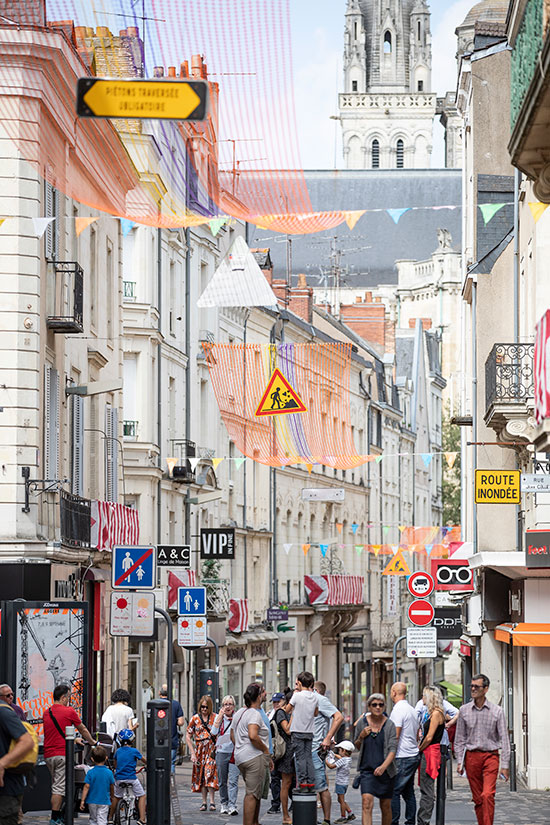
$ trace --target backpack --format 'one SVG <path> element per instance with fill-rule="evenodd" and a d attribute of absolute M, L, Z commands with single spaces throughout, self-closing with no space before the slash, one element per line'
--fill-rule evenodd
<path fill-rule="evenodd" d="M 273 761 L 276 762 L 284 757 L 286 753 L 286 742 L 281 734 L 277 723 L 272 718 L 270 725 L 272 737 L 273 755 Z"/>
<path fill-rule="evenodd" d="M 15 774 L 24 774 L 31 773 L 36 765 L 38 756 L 39 741 L 37 732 L 32 724 L 26 721 L 20 720 L 26 732 L 30 734 L 33 740 L 33 744 L 30 750 L 25 753 L 19 760 L 11 765 L 7 770 Z M 16 740 L 12 739 L 8 752 L 9 752 L 16 746 Z M 0 706 L 8 709 L 12 713 L 16 713 L 12 708 L 4 704 L 0 704 Z"/>

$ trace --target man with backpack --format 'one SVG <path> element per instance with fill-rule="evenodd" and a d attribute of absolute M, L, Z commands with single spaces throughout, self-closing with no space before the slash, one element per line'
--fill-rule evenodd
<path fill-rule="evenodd" d="M 270 791 L 271 789 L 271 805 L 266 814 L 278 814 L 280 811 L 280 803 L 281 775 L 278 764 L 286 751 L 286 743 L 281 734 L 275 719 L 277 712 L 284 704 L 284 694 L 280 692 L 276 692 L 272 696 L 271 700 L 272 704 L 272 709 L 268 715 L 274 746 L 274 752 L 273 756 L 274 766 L 271 772 Z"/>
<path fill-rule="evenodd" d="M 34 740 L 5 697 L 0 697 L 0 825 L 17 825 L 18 821 L 25 784 L 23 774 L 11 772 L 9 767 L 21 762 L 22 758 L 34 748 Z M 9 751 L 13 741 L 14 745 Z"/>
<path fill-rule="evenodd" d="M 96 742 L 74 709 L 69 706 L 71 693 L 69 685 L 61 684 L 55 687 L 53 693 L 53 705 L 45 711 L 43 716 L 44 734 L 44 757 L 52 778 L 51 805 L 51 818 L 50 825 L 56 825 L 63 822 L 63 817 L 61 810 L 65 793 L 65 727 L 72 725 L 77 729 L 85 741 L 95 747 Z"/>

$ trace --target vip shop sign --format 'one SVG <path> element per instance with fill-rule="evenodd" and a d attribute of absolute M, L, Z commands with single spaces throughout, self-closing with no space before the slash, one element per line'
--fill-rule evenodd
<path fill-rule="evenodd" d="M 235 532 L 234 528 L 203 528 L 200 532 L 200 555 L 201 559 L 209 560 L 214 559 L 233 560 L 235 551 Z"/>

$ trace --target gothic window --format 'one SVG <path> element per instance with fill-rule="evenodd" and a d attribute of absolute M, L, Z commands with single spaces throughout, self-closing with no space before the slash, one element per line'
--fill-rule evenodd
<path fill-rule="evenodd" d="M 372 148 L 371 146 L 372 154 L 372 168 L 379 168 L 380 164 L 380 151 L 379 142 L 376 138 L 372 142 Z"/>
<path fill-rule="evenodd" d="M 357 31 L 357 22 L 354 22 L 354 39 L 357 40 L 357 36 L 358 32 Z"/>
<path fill-rule="evenodd" d="M 391 54 L 392 50 L 392 37 L 390 32 L 386 31 L 384 35 L 384 44 L 383 48 L 384 54 Z"/>
<path fill-rule="evenodd" d="M 422 22 L 418 21 L 417 26 L 417 38 L 420 43 L 421 37 L 421 23 Z"/>
<path fill-rule="evenodd" d="M 357 92 L 358 90 L 358 82 L 355 80 L 353 80 L 352 83 L 352 92 Z"/>
<path fill-rule="evenodd" d="M 396 164 L 397 168 L 404 168 L 404 143 L 402 139 L 398 139 L 396 146 Z"/>
<path fill-rule="evenodd" d="M 418 92 L 422 92 L 423 90 L 423 81 L 421 80 L 420 79 L 417 83 L 417 90 Z"/>

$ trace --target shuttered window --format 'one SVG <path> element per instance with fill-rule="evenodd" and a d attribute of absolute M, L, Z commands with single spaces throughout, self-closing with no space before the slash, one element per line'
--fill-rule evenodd
<path fill-rule="evenodd" d="M 44 400 L 44 471 L 46 479 L 57 479 L 59 475 L 59 416 L 60 412 L 59 397 L 59 376 L 57 370 L 46 364 L 45 369 Z"/>
<path fill-rule="evenodd" d="M 45 212 L 44 216 L 48 218 L 55 218 L 55 220 L 48 225 L 44 235 L 44 254 L 47 259 L 58 260 L 59 238 L 59 196 L 57 191 L 53 185 L 45 180 L 45 196 L 44 200 L 45 206 Z"/>
<path fill-rule="evenodd" d="M 84 403 L 83 398 L 77 395 L 73 395 L 72 400 L 72 493 L 82 497 L 83 493 L 83 468 L 84 430 Z"/>
<path fill-rule="evenodd" d="M 109 501 L 118 501 L 118 443 L 116 439 L 118 438 L 118 410 L 107 403 L 105 410 L 105 498 Z"/>

